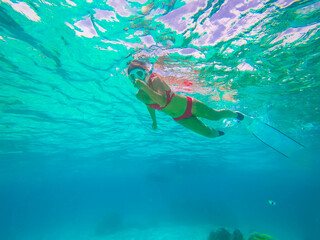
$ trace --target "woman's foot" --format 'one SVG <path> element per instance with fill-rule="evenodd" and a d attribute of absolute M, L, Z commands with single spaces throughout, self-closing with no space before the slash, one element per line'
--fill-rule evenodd
<path fill-rule="evenodd" d="M 244 114 L 240 113 L 241 112 L 236 112 L 237 115 L 236 118 L 237 119 L 240 121 L 242 121 L 244 118 Z"/>
<path fill-rule="evenodd" d="M 219 135 L 220 136 L 226 135 L 225 134 L 225 133 L 221 131 L 218 131 Z"/>
<path fill-rule="evenodd" d="M 210 136 L 207 137 L 214 138 L 219 137 L 225 135 L 225 133 L 221 131 L 213 129 L 214 128 L 211 128 L 211 132 Z"/>

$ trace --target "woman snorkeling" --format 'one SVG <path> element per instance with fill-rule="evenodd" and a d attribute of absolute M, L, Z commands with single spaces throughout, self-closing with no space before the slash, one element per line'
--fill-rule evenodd
<path fill-rule="evenodd" d="M 187 97 L 175 94 L 161 77 L 161 76 L 155 73 L 149 73 L 146 62 L 134 60 L 129 63 L 127 70 L 128 76 L 134 86 L 139 89 L 135 96 L 146 105 L 153 122 L 152 127 L 155 131 L 157 128 L 157 124 L 155 110 L 161 111 L 172 117 L 176 122 L 200 135 L 211 138 L 218 137 L 224 135 L 224 132 L 213 129 L 202 122 L 198 117 L 216 121 L 221 119 L 230 118 L 235 118 L 241 121 L 245 118 L 242 113 L 224 109 L 222 110 L 215 110 L 195 98 Z"/>

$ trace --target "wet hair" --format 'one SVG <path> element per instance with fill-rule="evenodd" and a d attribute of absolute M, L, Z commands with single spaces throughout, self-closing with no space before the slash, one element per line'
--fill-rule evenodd
<path fill-rule="evenodd" d="M 146 63 L 142 61 L 136 60 L 132 60 L 131 62 L 130 60 L 127 70 L 128 74 L 133 70 L 139 68 L 140 68 L 146 71 L 147 72 L 148 72 L 148 68 Z"/>

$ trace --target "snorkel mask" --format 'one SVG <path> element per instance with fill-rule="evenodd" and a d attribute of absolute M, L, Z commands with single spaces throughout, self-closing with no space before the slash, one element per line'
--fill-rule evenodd
<path fill-rule="evenodd" d="M 140 68 L 135 68 L 137 69 L 132 70 L 128 76 L 131 82 L 134 83 L 136 79 L 143 80 L 141 81 L 146 81 L 146 78 L 147 74 L 145 70 Z"/>

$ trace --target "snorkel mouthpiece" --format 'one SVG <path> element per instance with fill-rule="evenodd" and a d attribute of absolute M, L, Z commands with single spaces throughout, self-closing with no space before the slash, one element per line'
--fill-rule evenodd
<path fill-rule="evenodd" d="M 134 83 L 136 80 L 137 79 L 144 81 L 146 80 L 146 71 L 143 69 L 137 68 L 133 70 L 132 70 L 129 75 L 129 78 L 132 83 Z"/>

